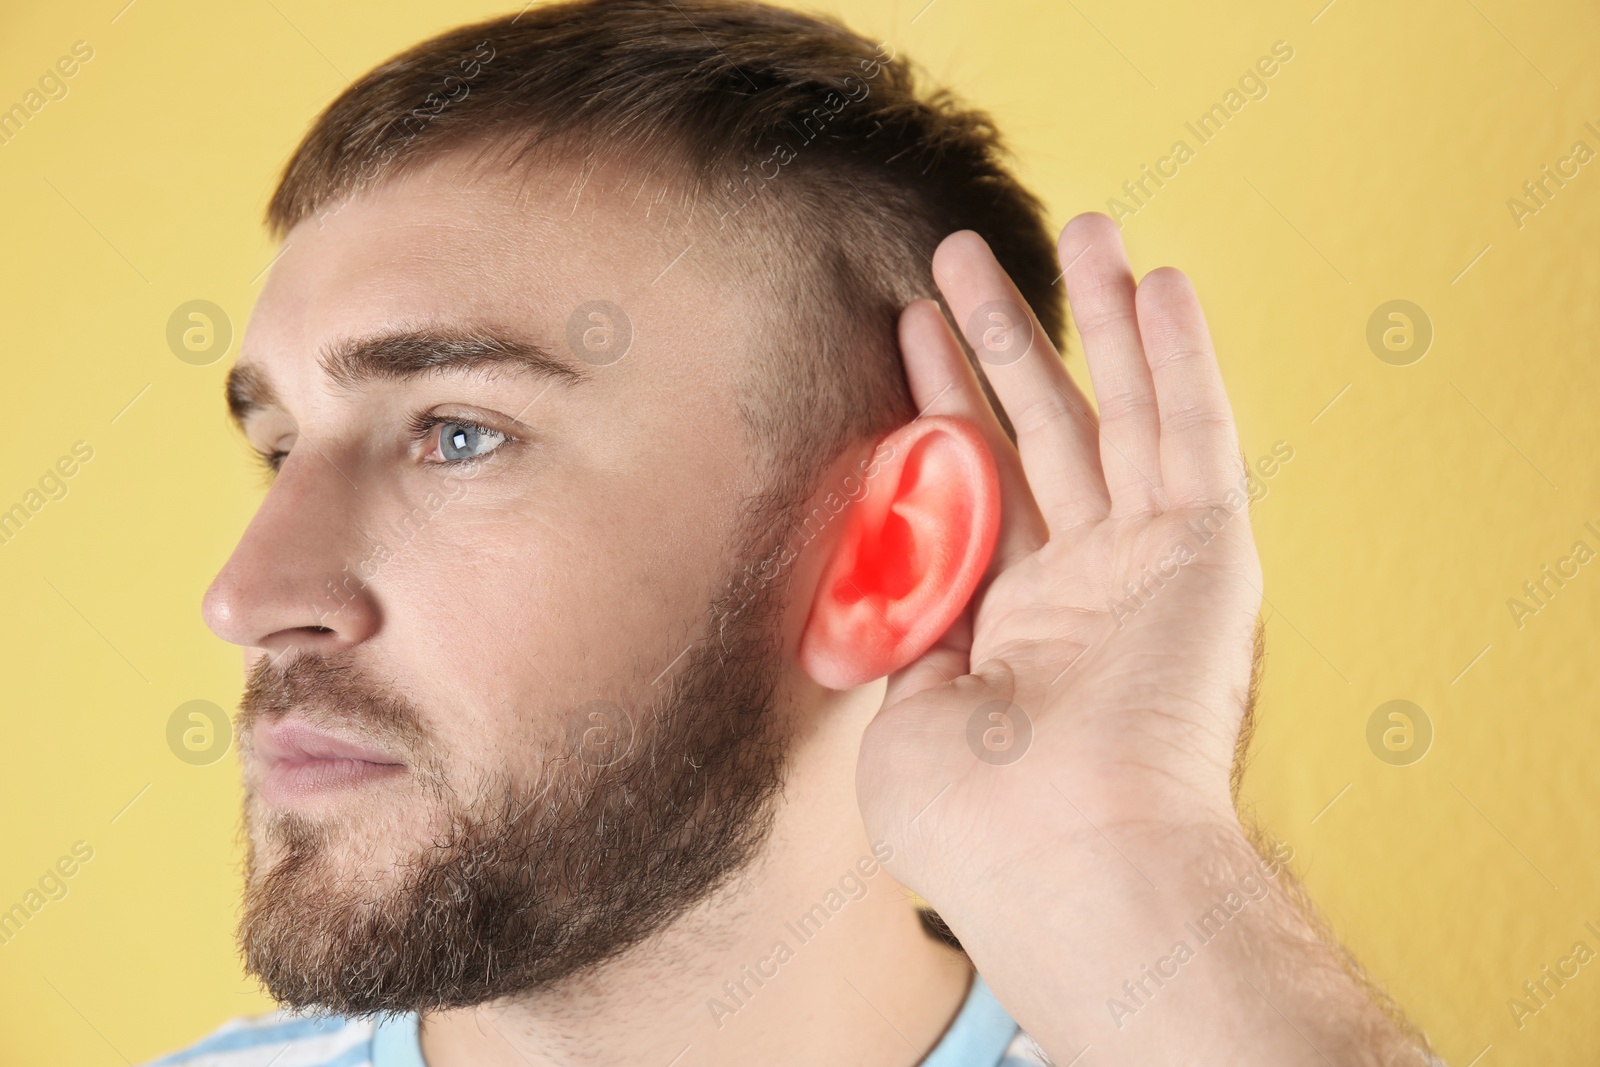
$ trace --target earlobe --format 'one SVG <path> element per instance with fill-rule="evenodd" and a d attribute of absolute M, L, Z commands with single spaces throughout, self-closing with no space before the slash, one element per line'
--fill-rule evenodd
<path fill-rule="evenodd" d="M 994 461 L 979 430 L 968 421 L 947 416 L 923 416 L 894 432 L 878 446 L 876 473 L 868 480 L 866 495 L 851 507 L 842 533 L 822 571 L 799 649 L 800 664 L 817 683 L 841 691 L 893 673 L 921 656 L 961 615 L 987 566 L 996 541 L 1000 510 L 998 478 Z"/>

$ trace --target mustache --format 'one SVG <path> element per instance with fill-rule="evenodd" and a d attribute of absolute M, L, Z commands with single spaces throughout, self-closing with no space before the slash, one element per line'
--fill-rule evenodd
<path fill-rule="evenodd" d="M 418 707 L 401 694 L 371 678 L 351 661 L 301 651 L 280 657 L 265 656 L 249 670 L 235 725 L 242 745 L 247 746 L 257 724 L 276 722 L 292 712 L 311 726 L 342 728 L 396 750 L 417 767 L 417 757 L 427 749 L 428 734 Z"/>

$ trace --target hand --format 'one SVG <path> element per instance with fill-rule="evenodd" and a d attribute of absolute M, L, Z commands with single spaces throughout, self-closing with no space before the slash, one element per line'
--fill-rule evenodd
<path fill-rule="evenodd" d="M 1018 433 L 1013 449 L 935 302 L 918 300 L 903 312 L 899 338 L 918 409 L 968 419 L 982 431 L 998 467 L 1002 512 L 996 550 L 966 612 L 925 655 L 890 678 L 885 703 L 862 738 L 856 792 L 870 836 L 896 848 L 888 870 L 938 909 L 1006 1009 L 1058 1064 L 1226 1063 L 1232 1066 L 1439 1064 L 1392 1005 L 1376 1003 L 1352 961 L 1318 923 L 1288 871 L 1262 862 L 1233 810 L 1232 767 L 1251 693 L 1261 576 L 1248 518 L 1248 488 L 1227 400 L 1198 300 L 1182 273 L 1163 267 L 1135 286 L 1115 225 L 1093 213 L 1068 224 L 1057 247 L 1099 405 L 1098 421 L 987 246 L 970 231 L 950 235 L 934 254 L 934 275 Z M 1005 329 L 1030 324 L 1033 343 L 1019 359 Z M 1196 916 L 1225 926 L 1203 940 L 1192 931 Z M 1157 987 L 1151 961 L 1168 979 Z"/>
<path fill-rule="evenodd" d="M 934 256 L 935 279 L 1018 433 L 1012 446 L 935 302 L 918 300 L 903 311 L 899 340 L 917 408 L 965 418 L 980 426 L 999 468 L 1003 519 L 992 563 L 966 613 L 927 654 L 890 678 L 884 706 L 865 734 L 858 766 L 858 796 L 870 836 L 896 844 L 891 873 L 935 902 L 981 869 L 1003 870 L 1031 849 L 1194 823 L 1237 826 L 1228 782 L 1248 696 L 1261 576 L 1247 513 L 1247 489 L 1232 417 L 1200 306 L 1186 276 L 1171 267 L 1150 272 L 1136 288 L 1116 226 L 1103 215 L 1086 213 L 1065 227 L 1057 247 L 1101 413 L 1098 419 L 986 243 L 969 230 L 946 237 Z M 1023 338 L 984 332 L 1006 325 L 1006 308 Z"/>

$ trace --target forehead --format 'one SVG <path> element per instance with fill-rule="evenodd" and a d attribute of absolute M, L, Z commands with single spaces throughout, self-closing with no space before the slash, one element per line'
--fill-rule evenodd
<path fill-rule="evenodd" d="M 253 313 L 242 348 L 242 359 L 269 366 L 313 356 L 334 341 L 405 327 L 490 326 L 566 349 L 596 322 L 627 331 L 652 346 L 693 353 L 693 359 L 633 360 L 627 371 L 729 386 L 743 375 L 752 321 L 733 286 L 729 246 L 709 227 L 667 209 L 677 198 L 617 166 L 582 167 L 562 161 L 509 171 L 488 166 L 459 151 L 410 169 L 300 222 L 288 235 Z M 596 305 L 606 308 L 601 320 L 591 314 Z"/>

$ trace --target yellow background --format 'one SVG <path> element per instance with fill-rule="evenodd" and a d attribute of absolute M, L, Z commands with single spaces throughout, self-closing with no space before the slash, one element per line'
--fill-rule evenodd
<path fill-rule="evenodd" d="M 1058 226 L 1080 210 L 1098 209 L 1169 147 L 1279 39 L 1295 57 L 1125 225 L 1136 272 L 1171 262 L 1190 271 L 1208 311 L 1249 456 L 1294 448 L 1254 513 L 1265 564 L 1270 657 L 1248 794 L 1341 935 L 1453 1063 L 1587 1065 L 1600 1059 L 1600 960 L 1518 1028 L 1506 1001 L 1600 925 L 1600 815 L 1592 654 L 1600 605 L 1600 562 L 1590 563 L 1519 629 L 1506 602 L 1600 524 L 1594 338 L 1600 335 L 1600 160 L 1589 164 L 1519 229 L 1505 202 L 1581 139 L 1600 151 L 1600 79 L 1593 56 L 1600 18 L 1592 4 L 1462 0 L 1130 5 L 1105 1 L 879 0 L 834 8 L 994 113 Z M 0 1064 L 108 1065 L 147 1060 L 266 1002 L 242 976 L 231 945 L 238 865 L 236 761 L 188 766 L 165 743 L 171 711 L 194 698 L 233 708 L 240 688 L 238 654 L 205 631 L 199 598 L 250 516 L 262 488 L 224 417 L 220 386 L 229 359 L 201 368 L 178 361 L 164 339 L 169 314 L 188 299 L 215 300 L 241 329 L 274 251 L 258 221 L 278 171 L 312 117 L 352 78 L 421 37 L 497 8 L 433 3 L 329 4 L 298 0 L 99 0 L 87 4 L 11 5 L 0 19 L 0 106 L 20 98 L 79 39 L 96 55 L 0 154 L 2 416 L 0 509 L 18 501 L 76 440 L 95 455 L 0 553 L 0 909 L 15 903 L 80 839 L 95 855 L 0 953 Z M 1381 363 L 1365 341 L 1368 316 L 1392 298 L 1416 302 L 1434 324 L 1431 350 L 1409 367 Z M 1380 762 L 1365 740 L 1368 716 L 1389 699 L 1413 700 L 1433 723 L 1432 749 L 1409 767 Z"/>

